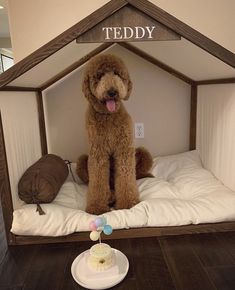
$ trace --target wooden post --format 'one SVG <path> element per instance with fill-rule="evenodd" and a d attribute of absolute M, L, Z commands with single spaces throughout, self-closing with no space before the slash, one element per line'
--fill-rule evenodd
<path fill-rule="evenodd" d="M 45 122 L 44 113 L 43 102 L 42 91 L 37 91 L 37 100 L 38 108 L 39 126 L 40 131 L 41 149 L 42 155 L 44 155 L 48 153 L 47 142 L 46 133 Z"/>
<path fill-rule="evenodd" d="M 2 122 L 1 113 L 0 115 L 0 194 L 1 208 L 3 216 L 5 228 L 6 237 L 8 245 L 14 244 L 15 242 L 15 237 L 10 231 L 12 225 L 13 217 L 13 205 L 11 192 L 9 176 L 7 161 L 4 138 Z"/>
<path fill-rule="evenodd" d="M 197 114 L 197 85 L 192 85 L 191 88 L 191 103 L 190 120 L 190 150 L 192 150 L 196 149 L 196 132 Z"/>

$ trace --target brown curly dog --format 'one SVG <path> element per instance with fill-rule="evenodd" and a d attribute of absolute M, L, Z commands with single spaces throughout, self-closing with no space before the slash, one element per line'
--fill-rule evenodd
<path fill-rule="evenodd" d="M 152 164 L 152 159 L 148 152 L 146 159 L 140 154 L 141 150 L 136 153 L 133 142 L 133 127 L 131 118 L 124 107 L 122 101 L 128 99 L 131 93 L 132 85 L 127 69 L 122 61 L 118 58 L 112 55 L 100 55 L 93 58 L 89 63 L 85 71 L 83 86 L 83 93 L 88 100 L 89 104 L 86 116 L 86 125 L 88 133 L 89 147 L 89 157 L 83 156 L 77 164 L 77 174 L 81 176 L 85 182 L 89 182 L 88 190 L 87 205 L 86 211 L 93 214 L 101 214 L 110 210 L 109 205 L 115 199 L 115 209 L 126 209 L 130 208 L 139 202 L 139 198 L 136 180 L 136 165 L 140 170 L 139 176 L 143 177 L 146 171 L 140 169 L 141 158 L 145 160 L 145 170 L 149 170 Z M 112 181 L 110 185 L 110 166 L 114 169 Z M 136 160 L 135 156 L 140 160 L 139 165 Z"/>

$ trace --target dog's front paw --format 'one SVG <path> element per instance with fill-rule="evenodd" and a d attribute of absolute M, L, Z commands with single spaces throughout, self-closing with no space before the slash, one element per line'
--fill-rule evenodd
<path fill-rule="evenodd" d="M 115 196 L 116 194 L 116 204 L 115 208 L 118 209 L 129 209 L 131 208 L 140 202 L 139 197 L 138 189 L 135 183 L 126 183 L 128 184 L 119 183 L 116 189 Z"/>
<path fill-rule="evenodd" d="M 139 198 L 137 197 L 139 196 L 134 196 L 132 197 L 124 198 L 124 197 L 118 200 L 117 201 L 115 207 L 115 209 L 129 209 L 131 208 L 140 202 Z"/>
<path fill-rule="evenodd" d="M 86 211 L 86 212 L 92 214 L 96 215 L 100 215 L 109 211 L 110 211 L 110 209 L 108 205 L 107 205 L 92 204 L 88 205 L 87 204 Z"/>

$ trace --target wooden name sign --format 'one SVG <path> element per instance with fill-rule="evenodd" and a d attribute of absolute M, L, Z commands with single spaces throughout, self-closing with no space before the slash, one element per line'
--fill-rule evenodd
<path fill-rule="evenodd" d="M 133 27 L 126 26 L 122 27 L 103 27 L 102 30 L 104 32 L 105 40 L 122 40 L 135 39 L 135 40 L 144 38 L 151 39 L 153 38 L 153 31 L 155 30 L 156 26 L 150 26 L 152 27 L 147 26 L 143 27 L 139 26 Z"/>
<path fill-rule="evenodd" d="M 77 38 L 77 43 L 95 43 L 104 42 L 137 41 L 176 40 L 180 40 L 180 35 L 171 30 L 147 15 L 131 6 L 126 6 L 115 13 L 98 24 L 88 31 Z"/>

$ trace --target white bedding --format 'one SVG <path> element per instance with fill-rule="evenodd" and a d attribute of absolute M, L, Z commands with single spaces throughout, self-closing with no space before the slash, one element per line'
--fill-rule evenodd
<path fill-rule="evenodd" d="M 146 178 L 138 181 L 141 202 L 129 210 L 116 210 L 103 214 L 107 219 L 108 223 L 112 225 L 114 229 L 141 227 L 166 226 L 177 226 L 191 224 L 210 223 L 235 220 L 235 193 L 225 186 L 208 171 L 203 168 L 199 157 L 197 151 L 191 151 L 185 153 L 169 156 L 155 158 L 152 170 L 155 178 Z M 47 214 L 39 216 L 35 205 L 25 205 L 21 208 L 14 211 L 12 228 L 11 230 L 14 234 L 23 235 L 59 236 L 82 231 L 89 231 L 89 222 L 95 217 L 83 211 L 86 206 L 86 194 L 87 188 L 85 185 L 74 183 L 69 176 L 67 183 L 65 182 L 55 200 L 50 204 L 42 204 L 43 209 Z"/>

